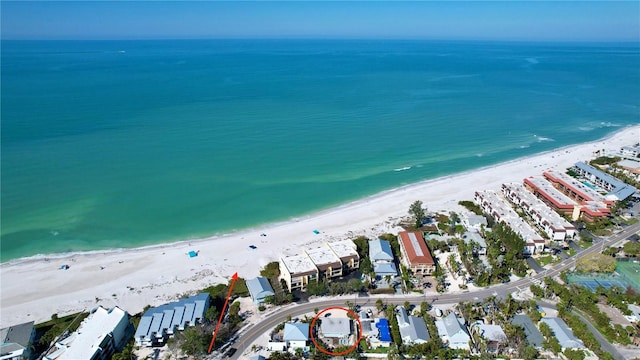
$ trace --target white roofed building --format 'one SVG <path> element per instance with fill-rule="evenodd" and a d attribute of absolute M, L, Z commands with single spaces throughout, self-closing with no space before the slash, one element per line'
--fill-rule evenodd
<path fill-rule="evenodd" d="M 31 356 L 31 345 L 33 345 L 35 340 L 35 335 L 34 321 L 24 323 L 7 327 L 0 330 L 0 360 L 14 360 L 29 359 Z"/>
<path fill-rule="evenodd" d="M 357 247 L 352 240 L 343 240 L 328 243 L 327 244 L 332 251 L 338 256 L 343 264 L 345 270 L 357 270 L 359 267 L 359 263 L 360 259 L 357 251 Z"/>
<path fill-rule="evenodd" d="M 59 340 L 55 344 L 44 356 L 44 360 L 78 360 L 82 359 L 95 360 L 105 360 L 110 359 L 113 354 L 123 348 L 131 334 L 130 329 L 129 315 L 123 310 L 117 307 L 108 310 L 100 306 L 94 309 L 87 318 L 85 318 L 78 329 L 67 337 Z"/>
<path fill-rule="evenodd" d="M 445 317 L 436 321 L 436 326 L 439 335 L 444 343 L 448 345 L 449 348 L 457 349 L 470 350 L 469 342 L 471 341 L 471 338 L 464 325 L 463 326 L 464 321 L 456 317 L 456 316 L 453 312 Z"/>
<path fill-rule="evenodd" d="M 342 270 L 343 268 L 341 260 L 329 246 L 324 246 L 305 251 L 317 269 L 321 278 L 331 279 L 343 276 Z"/>
<path fill-rule="evenodd" d="M 397 270 L 394 261 L 392 250 L 388 241 L 380 239 L 376 239 L 374 240 L 369 240 L 369 257 L 375 273 L 378 277 L 392 276 L 393 277 L 397 275 Z"/>
<path fill-rule="evenodd" d="M 573 225 L 559 215 L 552 209 L 539 199 L 532 193 L 526 190 L 525 186 L 519 183 L 502 184 L 502 190 L 507 199 L 521 208 L 535 221 L 537 226 L 552 240 L 561 241 L 570 239 L 575 236 L 576 230 Z"/>
<path fill-rule="evenodd" d="M 403 307 L 397 307 L 397 312 L 396 316 L 403 344 L 407 345 L 412 344 L 420 344 L 428 342 L 430 338 L 425 321 L 421 318 L 409 315 Z"/>
<path fill-rule="evenodd" d="M 285 323 L 283 339 L 286 344 L 290 349 L 305 348 L 309 339 L 309 331 L 310 327 L 308 323 Z"/>
<path fill-rule="evenodd" d="M 317 282 L 319 277 L 319 272 L 317 267 L 308 255 L 306 253 L 298 255 L 290 256 L 280 258 L 279 264 L 280 274 L 280 278 L 284 280 L 287 285 L 289 291 L 298 290 L 306 290 L 307 284 L 311 281 Z"/>

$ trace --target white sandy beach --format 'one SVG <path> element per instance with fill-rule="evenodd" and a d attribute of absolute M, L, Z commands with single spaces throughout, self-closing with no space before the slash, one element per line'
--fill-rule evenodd
<path fill-rule="evenodd" d="M 54 312 L 63 315 L 92 308 L 98 305 L 109 307 L 117 305 L 131 313 L 138 313 L 147 305 L 158 305 L 210 285 L 225 282 L 236 272 L 243 278 L 255 277 L 266 263 L 277 260 L 280 256 L 299 253 L 302 248 L 319 246 L 322 242 L 364 235 L 372 237 L 387 232 L 396 232 L 398 219 L 406 216 L 410 203 L 420 199 L 431 211 L 444 210 L 462 210 L 457 201 L 473 199 L 474 190 L 497 189 L 504 182 L 521 181 L 528 176 L 541 174 L 547 168 L 565 169 L 577 161 L 591 159 L 595 150 L 614 149 L 640 142 L 640 125 L 623 129 L 606 139 L 591 143 L 568 147 L 474 171 L 423 182 L 389 191 L 372 197 L 307 217 L 219 237 L 167 245 L 128 250 L 77 254 L 72 256 L 29 259 L 2 264 L 0 268 L 0 327 L 33 320 L 37 323 L 49 319 Z M 187 254 L 191 250 L 198 251 L 198 257 L 190 258 Z M 69 264 L 69 270 L 58 270 L 62 264 Z M 252 244 L 258 246 L 254 251 L 248 247 Z M 321 233 L 317 235 L 313 232 L 317 228 Z"/>

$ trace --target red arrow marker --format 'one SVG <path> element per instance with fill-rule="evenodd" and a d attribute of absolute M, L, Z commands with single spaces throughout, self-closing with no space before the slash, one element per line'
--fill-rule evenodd
<path fill-rule="evenodd" d="M 221 311 L 220 317 L 214 331 L 210 345 L 208 349 L 208 353 L 210 354 L 212 350 L 219 328 L 224 316 L 226 308 L 232 292 L 234 285 L 238 278 L 238 276 L 237 271 L 232 277 L 232 281 L 223 307 Z"/>

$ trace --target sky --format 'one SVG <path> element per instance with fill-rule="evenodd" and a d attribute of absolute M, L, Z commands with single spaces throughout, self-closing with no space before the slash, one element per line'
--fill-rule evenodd
<path fill-rule="evenodd" d="M 211 38 L 302 38 L 474 40 L 537 41 L 640 41 L 640 1 L 469 1 L 430 1 L 410 2 L 388 1 L 282 1 L 196 1 L 63 1 L 4 1 L 0 1 L 1 39 L 154 39 Z"/>

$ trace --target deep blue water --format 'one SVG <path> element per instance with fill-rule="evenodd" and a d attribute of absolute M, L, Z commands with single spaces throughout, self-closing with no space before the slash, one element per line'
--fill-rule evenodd
<path fill-rule="evenodd" d="M 37 254 L 137 246 L 206 236 L 293 218 L 405 184 L 467 170 L 571 144 L 594 140 L 627 125 L 640 123 L 640 47 L 636 44 L 553 44 L 396 41 L 245 40 L 184 40 L 176 41 L 3 41 L 1 45 L 1 261 Z"/>

